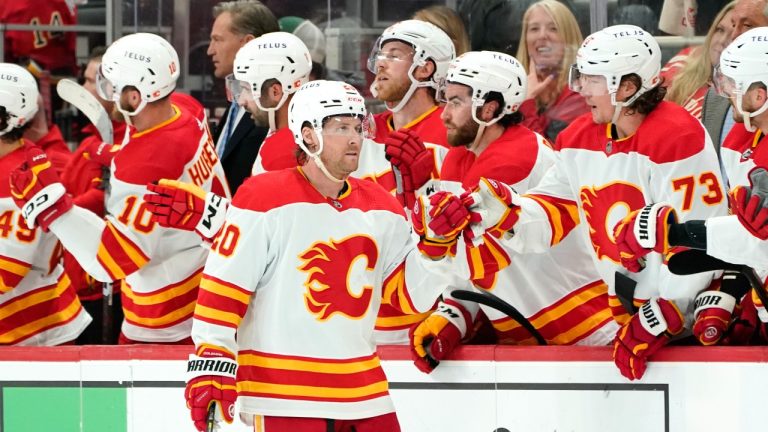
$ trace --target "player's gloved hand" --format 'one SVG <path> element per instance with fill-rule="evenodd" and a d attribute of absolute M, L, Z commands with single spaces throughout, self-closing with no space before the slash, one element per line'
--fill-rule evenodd
<path fill-rule="evenodd" d="M 147 209 L 152 213 L 151 219 L 157 222 L 164 227 L 196 232 L 205 240 L 213 239 L 224 223 L 224 218 L 228 204 L 227 200 L 213 193 L 208 193 L 195 185 L 174 180 L 162 179 L 156 184 L 148 184 L 147 187 L 151 193 L 143 196 L 148 205 Z"/>
<path fill-rule="evenodd" d="M 440 361 L 444 359 L 460 344 L 461 340 L 467 333 L 467 329 L 471 327 L 471 315 L 460 304 L 450 300 L 446 300 L 439 303 L 436 311 L 419 324 L 412 326 L 409 332 L 411 356 L 417 368 L 424 373 L 430 373 L 436 368 Z"/>
<path fill-rule="evenodd" d="M 36 146 L 27 146 L 25 150 L 25 161 L 10 173 L 10 192 L 15 203 L 21 210 L 28 228 L 32 229 L 38 224 L 46 233 L 51 223 L 63 214 L 72 208 L 73 204 L 72 198 L 68 195 L 49 159 L 42 149 Z"/>
<path fill-rule="evenodd" d="M 713 345 L 719 342 L 727 331 L 730 325 L 732 315 L 736 307 L 736 298 L 729 294 L 721 291 L 708 290 L 698 294 L 694 302 L 694 320 L 693 333 L 702 345 Z"/>
<path fill-rule="evenodd" d="M 436 169 L 433 153 L 427 149 L 419 136 L 413 131 L 409 129 L 401 129 L 391 133 L 384 143 L 386 158 L 404 174 L 404 187 L 406 191 L 413 191 L 417 190 L 425 184 L 432 176 Z"/>
<path fill-rule="evenodd" d="M 234 413 L 234 404 L 237 398 L 236 383 L 237 364 L 232 353 L 217 347 L 203 345 L 197 349 L 197 353 L 189 356 L 185 394 L 186 401 L 193 421 L 198 431 L 205 431 L 209 407 L 213 403 L 217 403 L 216 418 L 232 424 Z"/>
<path fill-rule="evenodd" d="M 96 140 L 92 140 L 83 151 L 83 157 L 88 160 L 95 162 L 104 167 L 110 168 L 112 160 L 120 149 L 121 145 L 102 142 Z"/>
<path fill-rule="evenodd" d="M 751 291 L 744 295 L 734 311 L 732 324 L 728 332 L 722 340 L 723 345 L 735 346 L 758 345 L 764 345 L 768 340 L 766 337 L 766 324 L 762 323 L 758 317 L 758 312 L 753 301 L 753 296 Z"/>
<path fill-rule="evenodd" d="M 450 202 L 450 198 L 444 197 L 449 194 L 446 192 L 439 192 L 439 197 L 434 199 L 440 204 L 445 204 L 442 206 L 432 206 L 431 202 L 431 198 L 423 196 L 418 197 L 412 211 L 411 220 L 414 230 L 420 239 L 417 245 L 418 249 L 425 255 L 433 259 L 441 259 L 447 255 L 456 256 L 457 238 L 461 231 L 452 231 L 449 236 L 437 235 L 431 228 L 433 219 L 448 219 L 441 214 L 450 206 L 443 201 Z"/>
<path fill-rule="evenodd" d="M 673 303 L 664 299 L 654 297 L 645 302 L 637 313 L 624 325 L 618 331 L 614 343 L 613 358 L 622 375 L 631 380 L 640 379 L 645 372 L 648 358 L 670 341 L 671 336 L 677 335 L 683 331 L 684 325 L 682 314 Z"/>
<path fill-rule="evenodd" d="M 754 235 L 762 240 L 768 239 L 768 171 L 761 167 L 755 167 L 749 174 L 750 186 L 738 186 L 730 192 L 731 204 L 732 210 L 737 216 L 742 225 Z"/>
<path fill-rule="evenodd" d="M 482 177 L 474 190 L 462 195 L 461 199 L 465 206 L 470 210 L 472 222 L 468 228 L 464 230 L 464 235 L 467 241 L 480 237 L 483 233 L 487 233 L 497 238 L 501 238 L 512 231 L 520 213 L 519 196 L 512 188 L 503 183 Z"/>
<path fill-rule="evenodd" d="M 622 266 L 633 272 L 638 272 L 644 268 L 644 257 L 654 251 L 665 255 L 672 251 L 668 241 L 669 225 L 678 222 L 674 208 L 662 203 L 648 204 L 641 209 L 633 211 L 617 224 L 614 228 L 614 236 L 620 256 Z"/>
<path fill-rule="evenodd" d="M 449 238 L 458 236 L 461 232 L 471 221 L 471 215 L 468 209 L 462 202 L 459 197 L 449 192 L 441 191 L 433 194 L 429 197 L 431 209 L 430 214 L 431 220 L 428 227 L 437 235 Z"/>

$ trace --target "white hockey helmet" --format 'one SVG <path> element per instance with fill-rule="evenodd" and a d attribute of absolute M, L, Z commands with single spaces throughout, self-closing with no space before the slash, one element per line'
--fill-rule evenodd
<path fill-rule="evenodd" d="M 754 83 L 761 83 L 768 88 L 768 27 L 756 27 L 740 35 L 722 51 L 719 62 L 713 74 L 713 81 L 718 92 L 723 96 L 736 98 L 735 108 L 743 116 L 745 128 L 750 131 L 754 131 L 755 127 L 751 124 L 751 118 L 761 114 L 768 109 L 768 102 L 752 113 L 743 111 L 742 103 L 744 95 Z"/>
<path fill-rule="evenodd" d="M 298 37 L 286 32 L 271 32 L 247 42 L 237 53 L 234 60 L 234 76 L 236 80 L 246 83 L 258 107 L 264 111 L 271 111 L 278 110 L 283 104 L 289 95 L 297 91 L 302 85 L 308 81 L 312 66 L 311 56 L 306 46 Z M 281 84 L 283 91 L 283 97 L 274 108 L 266 108 L 262 106 L 259 97 L 264 82 L 271 79 L 275 79 Z"/>
<path fill-rule="evenodd" d="M 24 68 L 15 64 L 7 63 L 0 63 L 0 104 L 5 110 L 8 115 L 8 122 L 3 130 L 0 130 L 0 136 L 4 135 L 12 129 L 22 127 L 34 117 L 38 110 L 37 100 L 39 93 L 36 81 L 30 72 Z"/>
<path fill-rule="evenodd" d="M 413 63 L 408 72 L 408 77 L 411 81 L 411 85 L 407 93 L 397 106 L 388 109 L 394 112 L 399 111 L 407 102 L 415 90 L 420 87 L 430 87 L 437 89 L 445 77 L 449 65 L 455 58 L 455 48 L 452 41 L 448 35 L 438 27 L 426 21 L 414 20 L 405 20 L 396 23 L 387 28 L 377 40 L 368 59 L 368 68 L 371 72 L 376 73 L 376 63 L 379 58 L 381 49 L 387 42 L 395 40 L 403 42 L 412 46 L 414 50 Z M 428 81 L 417 81 L 412 74 L 415 68 L 426 64 L 429 59 L 435 63 L 435 71 Z"/>
<path fill-rule="evenodd" d="M 289 105 L 288 122 L 296 144 L 310 157 L 311 157 L 329 179 L 339 182 L 344 181 L 334 178 L 326 169 L 319 157 L 323 150 L 323 140 L 322 135 L 324 121 L 330 117 L 337 116 L 356 116 L 365 121 L 367 116 L 367 112 L 364 99 L 354 87 L 346 83 L 338 81 L 317 80 L 306 83 L 296 92 Z M 303 140 L 302 130 L 304 123 L 309 123 L 314 130 L 318 140 L 318 148 L 314 153 L 309 150 Z"/>
<path fill-rule="evenodd" d="M 97 76 L 97 91 L 100 97 L 117 102 L 117 106 L 124 115 L 128 116 L 137 115 L 150 102 L 156 101 L 168 95 L 174 90 L 180 73 L 178 56 L 175 50 L 168 41 L 157 35 L 148 33 L 137 33 L 122 37 L 109 46 L 102 58 L 101 66 Z M 119 100 L 122 90 L 127 86 L 133 86 L 140 92 L 142 100 L 134 112 L 127 112 L 120 108 Z"/>
<path fill-rule="evenodd" d="M 496 122 L 504 116 L 516 112 L 525 99 L 527 92 L 527 74 L 524 68 L 517 59 L 508 54 L 491 51 L 474 51 L 465 53 L 452 62 L 447 70 L 446 82 L 466 85 L 471 88 L 472 101 L 473 105 L 472 116 L 477 123 L 487 126 Z M 504 106 L 499 116 L 488 122 L 479 121 L 476 116 L 476 108 L 481 107 L 486 103 L 486 98 L 490 92 L 497 92 L 502 94 Z"/>
<path fill-rule="evenodd" d="M 578 84 L 580 75 L 595 75 L 605 77 L 608 91 L 618 114 L 622 107 L 631 105 L 639 96 L 660 84 L 661 52 L 658 43 L 652 35 L 639 27 L 631 25 L 614 25 L 606 28 L 590 35 L 585 39 L 577 53 L 576 64 L 572 66 L 569 80 L 572 90 L 580 91 Z M 641 80 L 641 86 L 629 100 L 619 103 L 615 99 L 622 77 L 630 74 L 637 74 Z M 619 115 L 615 113 L 613 122 Z"/>

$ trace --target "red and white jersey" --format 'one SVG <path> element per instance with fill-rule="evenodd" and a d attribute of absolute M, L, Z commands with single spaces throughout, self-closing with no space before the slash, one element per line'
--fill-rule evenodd
<path fill-rule="evenodd" d="M 569 232 L 578 226 L 578 232 L 592 247 L 592 258 L 602 278 L 609 286 L 609 301 L 615 318 L 622 323 L 629 317 L 615 295 L 615 272 L 623 273 L 636 281 L 634 300 L 638 305 L 655 295 L 674 300 L 682 311 L 687 311 L 695 295 L 710 284 L 712 277 L 710 273 L 688 276 L 678 276 L 670 273 L 660 254 L 652 253 L 647 257 L 645 270 L 635 274 L 627 272 L 621 265 L 613 234 L 614 226 L 632 211 L 651 203 L 667 203 L 676 208 L 679 220 L 700 219 L 726 214 L 727 206 L 717 158 L 708 135 L 701 124 L 682 108 L 668 102 L 661 102 L 645 119 L 634 134 L 622 139 L 612 138 L 611 125 L 593 123 L 591 115 L 580 117 L 557 137 L 558 160 L 539 185 L 523 197 L 520 218 L 515 227 L 515 236 L 503 241 L 518 252 L 541 252 L 562 241 Z"/>
<path fill-rule="evenodd" d="M 494 254 L 504 261 L 501 271 L 491 274 L 484 274 L 482 268 L 473 269 L 474 284 L 477 288 L 489 290 L 517 308 L 539 331 L 549 344 L 563 345 L 572 344 L 607 345 L 613 338 L 617 329 L 608 306 L 607 286 L 601 279 L 591 259 L 591 249 L 577 233 L 572 233 L 544 253 L 531 253 L 519 254 L 502 247 L 491 238 L 485 237 L 486 248 L 493 248 Z M 448 153 L 440 177 L 442 186 L 454 183 L 468 190 L 475 188 L 482 176 L 511 185 L 518 193 L 524 193 L 538 184 L 555 161 L 555 154 L 550 145 L 542 136 L 521 125 L 509 127 L 478 156 L 463 147 L 452 148 Z M 517 322 L 498 310 L 481 305 L 482 309 L 497 331 L 500 342 L 512 344 L 536 344 L 535 339 Z M 491 250 L 472 249 L 467 254 L 470 260 Z M 454 299 L 470 311 L 467 303 Z"/>
<path fill-rule="evenodd" d="M 4 32 L 5 44 L 5 62 L 18 63 L 23 59 L 30 58 L 48 71 L 76 73 L 76 32 L 70 32 L 12 30 L 8 30 Z M 44 1 L 16 0 L 0 2 L 0 23 L 9 24 L 42 25 L 73 25 L 77 24 L 75 7 L 70 7 L 68 0 L 50 0 Z"/>
<path fill-rule="evenodd" d="M 375 132 L 372 140 L 364 140 L 361 150 L 358 168 L 351 176 L 377 183 L 392 194 L 396 194 L 396 183 L 391 164 L 386 158 L 385 147 L 384 143 L 387 139 L 390 133 L 394 131 L 393 113 L 388 110 L 373 116 L 375 125 Z M 415 131 L 423 141 L 427 149 L 432 152 L 435 163 L 435 170 L 432 174 L 433 179 L 437 179 L 444 159 L 448 151 L 447 133 L 440 116 L 444 108 L 435 106 L 403 127 Z M 408 342 L 408 331 L 411 326 L 422 321 L 429 315 L 431 311 L 416 315 L 404 314 L 400 311 L 387 305 L 383 305 L 380 310 L 380 317 L 376 325 L 376 339 L 378 344 L 403 344 Z"/>
<path fill-rule="evenodd" d="M 752 235 L 748 230 L 744 228 L 735 216 L 707 219 L 707 253 L 728 262 L 748 265 L 761 270 L 768 270 L 768 243 Z M 768 168 L 768 145 L 763 132 L 758 129 L 754 132 L 747 131 L 743 123 L 736 123 L 722 144 L 721 153 L 723 168 L 728 180 L 728 188 L 732 189 L 737 186 L 750 186 L 749 172 L 757 166 Z"/>
<path fill-rule="evenodd" d="M 757 166 L 768 167 L 768 140 L 765 140 L 765 135 L 762 131 L 758 129 L 754 132 L 747 131 L 743 123 L 736 123 L 726 137 L 722 145 L 721 151 L 721 155 L 724 172 L 727 178 L 729 190 L 737 186 L 742 185 L 749 186 L 749 180 L 748 175 L 751 170 Z"/>
<path fill-rule="evenodd" d="M 60 264 L 62 249 L 54 234 L 43 232 L 40 228 L 28 229 L 19 210 L 10 194 L 10 173 L 25 161 L 25 146 L 0 158 L 0 345 L 56 345 L 75 340 L 91 321 L 91 317 L 83 309 L 74 289 Z M 28 142 L 24 146 L 33 145 Z"/>
<path fill-rule="evenodd" d="M 449 147 L 447 140 L 447 133 L 444 125 L 441 119 L 443 108 L 438 106 L 434 106 L 418 117 L 406 125 L 401 128 L 405 129 L 409 129 L 417 133 L 423 141 L 445 147 Z M 395 131 L 393 120 L 393 113 L 390 111 L 384 111 L 373 116 L 375 125 L 375 134 L 373 140 L 380 143 L 384 143 L 391 132 Z"/>
<path fill-rule="evenodd" d="M 455 265 L 455 259 L 433 261 L 423 256 L 415 247 L 410 226 L 397 200 L 372 182 L 348 178 L 345 191 L 336 199 L 325 198 L 308 182 L 300 168 L 270 172 L 249 178 L 238 191 L 227 213 L 227 221 L 214 242 L 205 268 L 194 318 L 192 336 L 196 345 L 213 345 L 238 354 L 237 385 L 242 413 L 259 415 L 343 419 L 367 418 L 395 411 L 388 393 L 387 380 L 380 366 L 372 336 L 380 303 L 388 303 L 409 314 L 431 307 L 443 286 L 454 280 L 449 269 Z M 279 190 L 280 193 L 264 195 L 263 190 Z"/>
<path fill-rule="evenodd" d="M 182 340 L 190 336 L 192 315 L 207 250 L 201 247 L 197 233 L 164 228 L 152 221 L 143 198 L 147 191 L 146 184 L 165 178 L 191 183 L 224 197 L 230 197 L 224 175 L 205 122 L 173 104 L 175 114 L 172 118 L 148 130 L 133 133 L 114 158 L 112 164 L 106 221 L 77 206 L 56 220 L 51 229 L 87 272 L 99 281 L 125 280 L 122 286 L 122 301 L 125 317 L 121 331 L 131 340 L 162 343 Z"/>
<path fill-rule="evenodd" d="M 270 171 L 278 170 L 296 167 L 298 164 L 295 152 L 298 147 L 294 140 L 291 130 L 286 126 L 275 131 L 271 131 L 264 139 L 258 151 L 258 153 L 253 165 L 251 174 L 254 175 Z"/>

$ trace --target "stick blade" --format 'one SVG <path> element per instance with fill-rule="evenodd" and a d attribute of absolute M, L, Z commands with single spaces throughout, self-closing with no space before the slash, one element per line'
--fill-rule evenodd
<path fill-rule="evenodd" d="M 70 79 L 63 79 L 58 82 L 56 89 L 60 97 L 75 107 L 85 115 L 97 129 L 103 142 L 114 143 L 113 130 L 111 120 L 107 112 L 97 98 L 76 82 Z"/>

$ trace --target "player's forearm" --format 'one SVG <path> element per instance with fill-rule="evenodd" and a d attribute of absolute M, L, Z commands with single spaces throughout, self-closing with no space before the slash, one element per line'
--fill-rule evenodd
<path fill-rule="evenodd" d="M 469 273 L 466 264 L 466 258 L 462 247 L 458 249 L 456 257 L 446 257 L 440 260 L 432 260 L 414 249 L 406 258 L 404 276 L 408 295 L 415 312 L 422 312 L 430 310 L 438 296 L 450 287 L 463 287 L 469 279 Z"/>
<path fill-rule="evenodd" d="M 75 258 L 84 270 L 97 280 L 104 282 L 109 282 L 114 280 L 104 268 L 97 258 L 100 249 L 102 233 L 106 226 L 105 221 L 90 211 L 74 206 L 71 210 L 61 216 L 51 224 L 50 229 L 58 238 L 62 244 Z"/>

